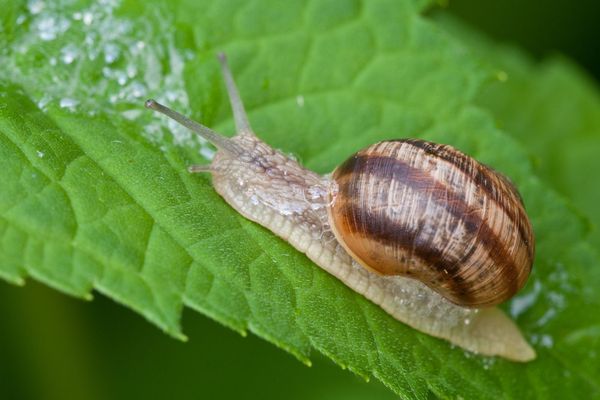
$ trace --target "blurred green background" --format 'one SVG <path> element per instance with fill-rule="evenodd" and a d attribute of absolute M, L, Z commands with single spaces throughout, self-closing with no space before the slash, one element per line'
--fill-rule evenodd
<path fill-rule="evenodd" d="M 517 0 L 487 1 L 465 0 L 449 0 L 447 11 L 498 41 L 516 45 L 524 49 L 539 59 L 557 52 L 566 55 L 575 61 L 595 77 L 596 81 L 600 80 L 600 3 L 596 0 L 579 0 L 575 1 L 561 0 L 548 1 L 536 0 L 521 1 Z"/>
<path fill-rule="evenodd" d="M 188 343 L 181 343 L 164 334 L 136 314 L 99 295 L 92 303 L 75 300 L 30 280 L 23 289 L 0 283 L 0 317 L 2 321 L 0 332 L 0 391 L 9 398 L 28 399 L 61 399 L 192 398 L 331 399 L 382 399 L 395 397 L 377 382 L 367 383 L 317 354 L 313 354 L 313 367 L 308 368 L 283 351 L 253 336 L 245 338 L 194 312 L 186 310 L 184 314 L 184 330 L 190 339 Z M 554 1 L 531 0 L 525 3 L 515 0 L 484 2 L 473 0 L 453 0 L 442 10 L 431 11 L 453 14 L 497 40 L 517 44 L 539 58 L 555 52 L 566 54 L 583 66 L 596 80 L 600 79 L 600 45 L 599 38 L 600 3 L 592 0 Z"/>

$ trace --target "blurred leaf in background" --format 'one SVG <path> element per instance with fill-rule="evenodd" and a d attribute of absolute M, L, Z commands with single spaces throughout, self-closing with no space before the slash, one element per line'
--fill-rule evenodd
<path fill-rule="evenodd" d="M 3 320 L 0 348 L 0 367 L 2 399 L 91 399 L 165 398 L 184 399 L 210 398 L 219 399 L 250 398 L 265 399 L 392 399 L 397 397 L 376 381 L 368 384 L 361 378 L 347 372 L 322 357 L 314 357 L 313 368 L 308 368 L 286 353 L 253 335 L 245 338 L 193 312 L 186 312 L 185 327 L 190 340 L 186 343 L 174 340 L 125 309 L 100 296 L 91 303 L 79 301 L 32 282 L 21 288 L 4 286 L 0 292 L 0 314 Z"/>
<path fill-rule="evenodd" d="M 526 146 L 531 153 L 536 171 L 546 182 L 571 199 L 592 223 L 592 239 L 596 246 L 600 246 L 600 208 L 597 201 L 600 197 L 600 186 L 598 177 L 591 171 L 600 171 L 600 93 L 597 82 L 579 66 L 562 56 L 553 53 L 538 61 L 520 49 L 504 44 L 497 44 L 444 13 L 436 13 L 436 20 L 451 32 L 457 35 L 486 62 L 495 67 L 502 79 L 497 79 L 484 87 L 476 100 L 481 106 L 493 112 L 500 126 Z M 590 53 L 598 55 L 600 51 L 589 49 Z M 600 73 L 592 67 L 591 73 Z"/>
<path fill-rule="evenodd" d="M 288 2 L 285 7 L 266 1 L 235 2 L 45 1 L 33 0 L 1 3 L 0 49 L 4 63 L 0 93 L 0 165 L 5 176 L 0 195 L 0 272 L 5 279 L 19 284 L 25 274 L 67 293 L 86 298 L 92 287 L 131 307 L 175 337 L 184 338 L 178 326 L 184 303 L 241 332 L 252 331 L 316 366 L 310 370 L 279 349 L 251 335 L 246 339 L 188 311 L 184 328 L 190 343 L 178 343 L 102 298 L 86 305 L 32 283 L 23 289 L 0 286 L 0 311 L 4 317 L 0 350 L 1 391 L 10 398 L 247 397 L 272 398 L 393 398 L 380 384 L 367 384 L 310 351 L 313 347 L 362 376 L 375 376 L 404 397 L 512 398 L 598 395 L 598 322 L 595 289 L 599 281 L 597 255 L 586 242 L 585 219 L 599 220 L 593 175 L 584 173 L 598 166 L 592 156 L 598 142 L 598 94 L 594 83 L 569 62 L 557 57 L 539 64 L 517 49 L 494 44 L 426 2 Z M 228 51 L 254 126 L 266 141 L 295 154 L 317 171 L 326 172 L 356 148 L 391 135 L 424 137 L 457 146 L 509 174 L 522 189 L 539 238 L 537 267 L 525 292 L 506 306 L 540 352 L 539 360 L 526 366 L 473 356 L 403 326 L 325 274 L 272 235 L 235 215 L 213 192 L 206 177 L 188 176 L 183 166 L 211 156 L 212 149 L 176 126 L 168 125 L 140 110 L 144 97 L 152 95 L 224 132 L 232 132 L 232 122 L 214 58 L 215 50 Z M 504 25 L 512 35 L 540 27 L 514 15 Z M 556 189 L 584 210 L 578 217 L 548 187 Z M 477 10 L 476 2 L 459 1 L 456 11 Z M 532 46 L 532 34 L 521 37 L 499 36 Z M 500 19 L 487 8 L 490 25 Z"/>

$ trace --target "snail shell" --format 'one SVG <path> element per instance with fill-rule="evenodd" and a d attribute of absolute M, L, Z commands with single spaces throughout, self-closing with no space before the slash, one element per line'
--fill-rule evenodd
<path fill-rule="evenodd" d="M 152 100 L 146 101 L 146 107 L 159 111 L 199 134 L 218 148 L 211 165 L 191 165 L 188 171 L 211 173 L 215 190 L 243 216 L 264 226 L 304 253 L 319 266 L 379 306 L 395 318 L 424 333 L 445 339 L 456 345 L 480 354 L 501 356 L 516 361 L 531 361 L 536 355 L 514 323 L 498 308 L 475 308 L 499 303 L 513 295 L 527 280 L 533 257 L 533 234 L 518 193 L 506 178 L 453 148 L 418 140 L 387 141 L 372 145 L 352 156 L 330 175 L 322 176 L 303 167 L 293 159 L 263 142 L 253 133 L 224 55 L 220 55 L 222 70 L 233 110 L 237 133 L 233 138 L 227 138 Z"/>
<path fill-rule="evenodd" d="M 524 286 L 531 270 L 534 251 L 533 233 L 519 194 L 511 183 L 503 176 L 450 146 L 440 145 L 420 140 L 413 139 L 381 142 L 367 147 L 349 158 L 333 172 L 333 180 L 339 185 L 336 200 L 329 209 L 329 221 L 337 239 L 360 264 L 376 272 L 386 275 L 402 275 L 418 279 L 454 303 L 469 307 L 484 307 L 498 304 L 510 298 Z"/>

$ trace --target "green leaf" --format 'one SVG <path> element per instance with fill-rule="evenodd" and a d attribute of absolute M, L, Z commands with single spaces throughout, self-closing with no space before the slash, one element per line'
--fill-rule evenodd
<path fill-rule="evenodd" d="M 89 297 L 92 288 L 132 308 L 173 336 L 183 338 L 179 323 L 185 305 L 243 333 L 248 329 L 308 363 L 313 348 L 361 376 L 374 376 L 402 397 L 486 398 L 573 397 L 598 396 L 600 369 L 596 360 L 600 322 L 594 289 L 599 283 L 598 256 L 586 242 L 586 226 L 564 199 L 536 177 L 524 146 L 497 127 L 493 115 L 479 103 L 479 93 L 494 76 L 469 47 L 418 13 L 428 2 L 356 1 L 269 2 L 263 1 L 146 2 L 110 0 L 97 4 L 67 1 L 61 4 L 30 2 L 10 6 L 16 19 L 2 18 L 2 40 L 7 44 L 0 98 L 0 166 L 4 172 L 0 193 L 0 276 L 18 284 L 28 276 L 76 296 Z M 358 148 L 379 139 L 412 136 L 452 144 L 509 175 L 523 193 L 538 238 L 534 274 L 524 292 L 506 306 L 538 351 L 539 359 L 526 365 L 475 356 L 404 326 L 324 272 L 266 230 L 240 217 L 215 194 L 207 177 L 186 174 L 186 164 L 202 162 L 211 149 L 188 134 L 141 110 L 145 97 L 155 97 L 223 132 L 232 132 L 232 123 L 214 52 L 227 51 L 254 128 L 268 143 L 295 154 L 310 167 L 324 174 Z"/>
<path fill-rule="evenodd" d="M 478 104 L 492 111 L 499 124 L 524 145 L 533 156 L 535 171 L 550 185 L 570 198 L 573 202 L 592 222 L 591 238 L 596 246 L 600 246 L 600 210 L 597 206 L 597 200 L 600 196 L 600 186 L 594 173 L 588 172 L 600 170 L 600 158 L 596 156 L 600 151 L 600 91 L 597 83 L 576 65 L 560 55 L 553 55 L 537 62 L 528 55 L 513 47 L 495 43 L 444 15 L 438 15 L 437 20 L 452 33 L 461 37 L 478 56 L 499 74 L 500 79 L 493 80 L 483 87 L 476 100 Z"/>

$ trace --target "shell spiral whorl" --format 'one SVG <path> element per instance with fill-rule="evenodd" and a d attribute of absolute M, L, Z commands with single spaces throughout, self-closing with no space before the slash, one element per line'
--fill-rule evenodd
<path fill-rule="evenodd" d="M 337 239 L 356 260 L 369 269 L 384 275 L 402 275 L 418 279 L 454 303 L 468 307 L 484 307 L 499 304 L 514 295 L 525 284 L 533 263 L 534 245 L 533 232 L 519 194 L 507 178 L 452 147 L 414 139 L 376 143 L 356 153 L 334 171 L 333 178 L 338 186 L 338 192 L 329 211 L 330 223 Z"/>

